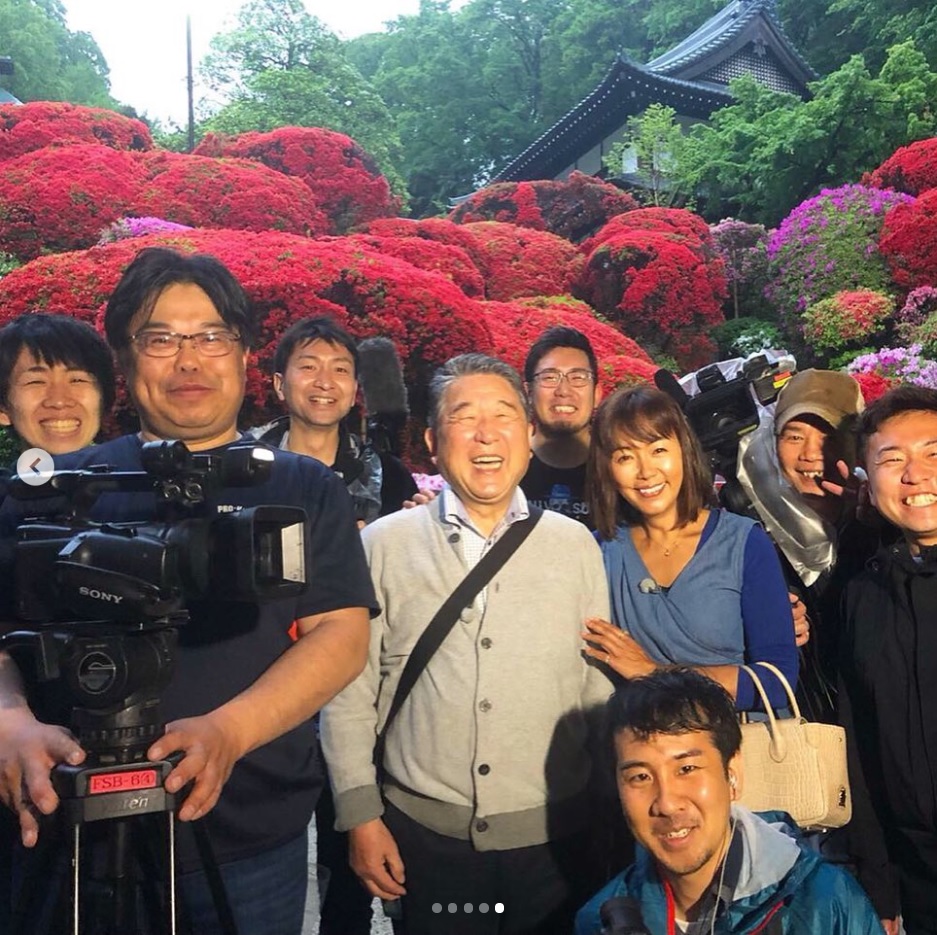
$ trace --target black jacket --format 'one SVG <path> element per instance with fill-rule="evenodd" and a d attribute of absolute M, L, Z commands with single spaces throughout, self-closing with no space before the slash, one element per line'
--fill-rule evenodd
<path fill-rule="evenodd" d="M 882 548 L 864 571 L 846 587 L 840 661 L 840 718 L 847 730 L 854 815 L 849 828 L 850 843 L 862 881 L 882 918 L 894 917 L 900 909 L 910 926 L 937 932 L 937 550 L 926 549 L 917 562 L 903 542 Z"/>

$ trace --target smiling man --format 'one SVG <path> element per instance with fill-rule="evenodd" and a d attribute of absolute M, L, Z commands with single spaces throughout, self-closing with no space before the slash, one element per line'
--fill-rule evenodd
<path fill-rule="evenodd" d="M 100 433 L 102 418 L 112 407 L 115 391 L 114 368 L 111 352 L 102 338 L 87 324 L 64 314 L 26 313 L 0 329 L 0 424 L 12 427 L 25 447 L 39 447 L 54 455 L 68 453 L 90 445 Z"/>
<path fill-rule="evenodd" d="M 934 625 L 937 614 L 937 390 L 907 385 L 892 390 L 870 405 L 860 419 L 858 430 L 859 457 L 867 472 L 871 503 L 902 533 L 901 542 L 882 548 L 864 572 L 846 586 L 841 667 L 843 690 L 840 696 L 841 718 L 847 729 L 850 773 L 854 791 L 854 818 L 849 830 L 861 880 L 871 894 L 889 932 L 897 932 L 899 911 L 908 935 L 937 932 L 937 769 L 937 630 Z"/>
<path fill-rule="evenodd" d="M 180 887 L 194 932 L 221 931 L 188 823 L 199 819 L 213 846 L 239 931 L 258 935 L 298 935 L 302 927 L 307 875 L 306 830 L 323 780 L 312 715 L 361 671 L 366 655 L 369 613 L 375 602 L 349 498 L 341 481 L 315 460 L 265 448 L 272 457 L 270 478 L 260 484 L 211 491 L 204 508 L 209 519 L 269 503 L 306 509 L 303 543 L 308 585 L 303 595 L 266 601 L 233 601 L 220 592 L 187 603 L 191 619 L 180 629 L 172 677 L 161 696 L 161 712 L 169 723 L 145 753 L 150 760 L 162 760 L 175 751 L 182 756 L 164 784 L 173 793 L 192 783 L 179 810 Z M 143 442 L 180 439 L 190 451 L 219 454 L 241 439 L 236 420 L 245 393 L 246 369 L 254 323 L 249 298 L 229 270 L 213 257 L 147 247 L 128 266 L 107 303 L 104 328 L 117 355 L 140 420 L 140 431 L 55 461 L 57 467 L 76 469 L 100 464 L 119 471 L 141 471 Z M 18 817 L 23 845 L 33 848 L 40 833 L 39 818 L 55 812 L 58 802 L 49 771 L 63 760 L 77 766 L 87 755 L 65 728 L 70 711 L 58 709 L 46 720 L 38 720 L 29 706 L 18 669 L 11 658 L 0 653 L 0 798 Z M 156 495 L 149 491 L 106 493 L 95 502 L 89 518 L 101 522 L 151 522 L 157 515 Z M 22 514 L 8 496 L 0 517 L 7 538 Z M 287 632 L 294 620 L 300 637 L 292 642 Z"/>
<path fill-rule="evenodd" d="M 394 929 L 407 935 L 553 935 L 570 929 L 573 911 L 590 888 L 588 839 L 591 719 L 612 689 L 606 675 L 581 654 L 579 637 L 584 620 L 608 606 L 608 591 L 598 547 L 585 526 L 548 510 L 479 596 L 463 610 L 437 651 L 428 660 L 386 736 L 381 785 L 374 764 L 375 743 L 416 640 L 454 589 L 514 524 L 529 520 L 528 502 L 518 486 L 530 459 L 530 424 L 523 387 L 516 372 L 502 362 L 477 353 L 451 359 L 432 379 L 427 444 L 447 486 L 434 501 L 378 519 L 361 533 L 383 612 L 373 623 L 369 662 L 361 676 L 328 706 L 322 716 L 322 738 L 332 782 L 339 828 L 350 831 L 351 864 L 372 895 L 401 902 L 403 920 Z"/>
<path fill-rule="evenodd" d="M 401 508 L 403 503 L 418 492 L 412 476 L 400 459 L 386 451 L 380 451 L 349 429 L 345 422 L 357 399 L 360 355 L 354 338 L 331 318 L 323 316 L 298 320 L 283 333 L 275 353 L 273 382 L 276 394 L 286 407 L 288 415 L 251 432 L 255 437 L 275 447 L 314 457 L 337 473 L 344 481 L 354 503 L 357 520 L 361 525 Z"/>
<path fill-rule="evenodd" d="M 733 700 L 718 683 L 689 668 L 669 668 L 619 686 L 608 707 L 614 744 L 617 783 L 622 810 L 639 846 L 636 862 L 604 887 L 577 915 L 575 935 L 602 935 L 601 912 L 621 911 L 624 897 L 640 912 L 644 927 L 622 929 L 655 935 L 696 935 L 758 933 L 765 935 L 873 935 L 882 929 L 862 890 L 848 875 L 797 843 L 795 830 L 780 822 L 769 822 L 734 802 L 742 790 L 741 734 Z"/>
<path fill-rule="evenodd" d="M 539 507 L 560 512 L 589 525 L 588 502 L 584 494 L 586 461 L 589 445 L 593 412 L 603 396 L 597 381 L 597 359 L 588 338 L 577 329 L 557 325 L 543 332 L 530 348 L 524 366 L 525 383 L 532 402 L 534 429 L 530 465 L 521 483 L 525 495 Z"/>

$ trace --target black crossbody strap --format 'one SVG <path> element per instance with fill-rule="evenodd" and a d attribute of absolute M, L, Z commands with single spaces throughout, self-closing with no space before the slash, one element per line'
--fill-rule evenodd
<path fill-rule="evenodd" d="M 380 773 L 387 732 L 426 666 L 451 630 L 463 609 L 471 604 L 534 529 L 544 511 L 530 504 L 528 517 L 513 524 L 471 570 L 442 605 L 415 644 L 406 662 L 389 709 L 387 717 L 375 745 L 374 761 Z"/>

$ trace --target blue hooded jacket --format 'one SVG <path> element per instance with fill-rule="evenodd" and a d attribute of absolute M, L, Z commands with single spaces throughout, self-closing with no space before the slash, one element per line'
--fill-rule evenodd
<path fill-rule="evenodd" d="M 861 888 L 849 874 L 798 843 L 796 829 L 779 819 L 779 813 L 767 813 L 760 816 L 734 804 L 731 811 L 743 840 L 743 863 L 731 904 L 717 917 L 714 930 L 719 935 L 748 935 L 779 932 L 788 935 L 881 935 L 883 930 L 874 909 Z M 652 935 L 668 935 L 666 894 L 652 856 L 639 846 L 634 864 L 614 878 L 581 909 L 576 916 L 575 935 L 601 935 L 600 907 L 608 899 L 625 895 L 639 901 L 645 926 Z"/>

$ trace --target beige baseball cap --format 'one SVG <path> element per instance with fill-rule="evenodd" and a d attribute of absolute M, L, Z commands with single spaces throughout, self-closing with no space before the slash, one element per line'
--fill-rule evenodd
<path fill-rule="evenodd" d="M 775 430 L 778 434 L 789 421 L 800 415 L 812 414 L 820 417 L 837 430 L 845 420 L 854 418 L 865 408 L 859 384 L 850 376 L 842 372 L 813 369 L 808 369 L 795 374 L 780 391 L 775 408 Z"/>

